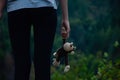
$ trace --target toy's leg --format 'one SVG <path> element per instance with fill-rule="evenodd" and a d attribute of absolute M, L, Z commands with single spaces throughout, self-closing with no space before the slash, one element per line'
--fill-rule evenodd
<path fill-rule="evenodd" d="M 65 53 L 65 65 L 68 65 L 68 53 Z"/>
<path fill-rule="evenodd" d="M 56 54 L 58 53 L 56 52 L 53 54 L 56 58 L 53 59 L 53 65 L 57 67 L 58 66 L 60 65 L 60 56 Z"/>
<path fill-rule="evenodd" d="M 68 72 L 70 69 L 70 65 L 66 65 L 64 69 L 64 72 Z"/>
<path fill-rule="evenodd" d="M 60 65 L 60 60 L 59 62 L 55 60 L 57 59 L 55 57 L 53 60 L 53 65 L 57 67 L 58 66 Z"/>
<path fill-rule="evenodd" d="M 57 67 L 57 65 L 58 67 L 60 63 L 59 59 L 58 62 L 56 59 L 58 58 L 57 53 L 58 52 L 54 52 L 53 55 L 54 56 L 57 58 L 53 58 L 53 63 L 52 64 Z"/>
<path fill-rule="evenodd" d="M 65 65 L 64 72 L 68 72 L 70 69 L 70 65 L 68 63 L 68 54 L 66 52 L 65 59 Z"/>

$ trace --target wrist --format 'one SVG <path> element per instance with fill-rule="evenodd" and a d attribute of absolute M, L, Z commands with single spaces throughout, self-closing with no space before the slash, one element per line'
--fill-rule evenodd
<path fill-rule="evenodd" d="M 62 20 L 64 21 L 68 21 L 69 19 L 69 18 L 65 16 L 65 18 L 63 15 Z"/>
<path fill-rule="evenodd" d="M 69 19 L 68 18 L 64 18 L 63 17 L 62 22 L 69 22 Z"/>

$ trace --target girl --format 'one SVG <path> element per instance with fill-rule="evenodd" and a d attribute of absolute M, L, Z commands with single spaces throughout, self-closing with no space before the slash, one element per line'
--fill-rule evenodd
<path fill-rule="evenodd" d="M 60 5 L 61 5 L 62 15 L 62 22 L 61 26 L 66 28 L 67 33 L 63 34 L 62 35 L 63 38 L 68 38 L 69 36 L 70 29 L 68 17 L 68 13 L 67 0 L 13 0 L 8 0 L 7 4 L 8 18 L 8 24 L 10 39 L 12 47 L 13 55 L 14 55 L 15 67 L 15 80 L 29 80 L 29 75 L 31 66 L 30 53 L 30 33 L 31 25 L 33 25 L 34 35 L 34 58 L 35 76 L 35 80 L 50 80 L 50 55 L 52 48 L 53 43 L 56 29 L 57 20 L 57 16 L 56 12 L 57 8 L 57 4 L 55 4 L 59 1 Z M 4 5 L 3 5 L 5 1 L 4 0 L 0 0 L 0 15 L 2 15 L 2 10 Z"/>

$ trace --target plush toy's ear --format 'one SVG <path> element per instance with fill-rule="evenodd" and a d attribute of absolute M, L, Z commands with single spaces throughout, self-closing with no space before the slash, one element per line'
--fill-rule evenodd
<path fill-rule="evenodd" d="M 73 42 L 69 43 L 73 45 Z"/>

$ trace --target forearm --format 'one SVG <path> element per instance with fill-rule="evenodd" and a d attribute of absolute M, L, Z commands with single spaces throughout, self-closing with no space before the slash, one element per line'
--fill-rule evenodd
<path fill-rule="evenodd" d="M 62 12 L 62 19 L 64 20 L 68 20 L 68 0 L 60 0 L 60 4 Z"/>
<path fill-rule="evenodd" d="M 61 31 L 62 37 L 63 39 L 67 39 L 69 37 L 70 27 L 68 16 L 68 0 L 59 0 L 60 2 L 60 4 L 62 12 L 62 21 L 61 28 L 62 26 Z M 63 26 L 65 30 L 63 33 Z"/>

